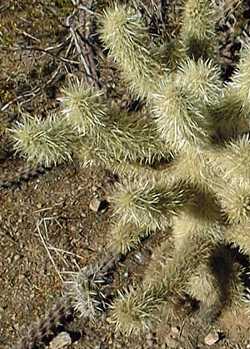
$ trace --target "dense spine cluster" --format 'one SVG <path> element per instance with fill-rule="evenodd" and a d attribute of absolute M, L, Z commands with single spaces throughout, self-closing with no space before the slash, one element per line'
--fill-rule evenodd
<path fill-rule="evenodd" d="M 43 165 L 47 167 L 65 162 L 71 161 L 74 150 L 79 147 L 79 139 L 73 127 L 68 123 L 66 119 L 56 115 L 50 115 L 44 120 L 42 120 L 37 117 L 33 117 L 29 116 L 24 116 L 22 121 L 17 123 L 16 128 L 11 130 L 11 135 L 15 144 L 16 151 L 21 153 L 26 158 L 28 162 L 34 165 Z"/>
<path fill-rule="evenodd" d="M 156 81 L 160 79 L 164 73 L 163 67 L 157 63 L 149 49 L 150 43 L 149 39 L 143 27 L 141 26 L 140 17 L 135 11 L 124 6 L 115 5 L 114 7 L 106 11 L 103 20 L 102 37 L 106 47 L 107 47 L 117 63 L 122 67 L 122 74 L 128 83 L 130 88 L 134 94 L 143 97 L 150 97 L 152 93 L 156 90 Z"/>

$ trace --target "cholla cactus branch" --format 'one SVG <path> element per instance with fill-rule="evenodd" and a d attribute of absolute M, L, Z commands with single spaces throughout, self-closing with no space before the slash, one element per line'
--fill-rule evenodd
<path fill-rule="evenodd" d="M 199 267 L 194 273 L 187 284 L 187 293 L 195 299 L 200 301 L 208 308 L 212 307 L 212 306 L 220 304 L 221 292 L 218 281 L 215 276 L 209 265 L 204 264 Z"/>
<path fill-rule="evenodd" d="M 206 58 L 210 58 L 214 56 L 216 35 L 215 34 L 215 23 L 217 15 L 216 9 L 210 0 L 188 0 L 184 6 L 184 10 L 182 22 L 181 36 L 185 46 L 188 54 L 192 57 L 196 59 L 200 57 Z"/>
<path fill-rule="evenodd" d="M 105 11 L 103 19 L 101 35 L 105 46 L 109 49 L 112 56 L 122 69 L 123 77 L 129 82 L 131 90 L 133 92 L 141 97 L 150 97 L 151 93 L 156 89 L 159 78 L 164 74 L 164 70 L 152 57 L 152 55 L 149 50 L 149 45 L 150 45 L 148 36 L 141 20 L 135 11 L 123 5 L 117 5 Z"/>
<path fill-rule="evenodd" d="M 100 91 L 97 91 L 76 80 L 75 86 L 71 84 L 63 90 L 65 95 L 60 99 L 63 103 L 63 110 L 68 121 L 77 128 L 80 134 L 84 136 L 82 139 L 84 145 L 87 141 L 87 147 L 91 147 L 99 155 L 103 163 L 111 163 L 110 158 L 114 161 L 123 162 L 129 161 L 132 162 L 141 161 L 151 164 L 156 161 L 169 157 L 169 152 L 160 140 L 157 139 L 154 125 L 147 120 L 143 115 L 135 120 L 130 117 L 124 112 L 119 115 L 119 121 L 117 115 L 117 111 L 113 110 L 107 103 L 100 99 L 101 95 Z"/>
<path fill-rule="evenodd" d="M 242 180 L 250 180 L 250 167 L 246 165 L 250 158 L 250 138 L 249 133 L 227 143 L 225 149 L 223 153 L 223 159 L 220 159 L 220 165 L 223 169 L 225 174 L 225 178 L 229 179 L 233 176 Z"/>
<path fill-rule="evenodd" d="M 208 260 L 211 250 L 211 244 L 203 239 L 195 239 L 186 241 L 185 246 L 181 252 L 176 254 L 172 259 L 167 259 L 166 264 L 162 265 L 159 261 L 154 262 L 154 267 L 149 269 L 151 276 L 147 274 L 147 278 L 143 285 L 137 289 L 124 294 L 120 294 L 119 298 L 113 303 L 112 310 L 112 318 L 116 325 L 117 329 L 129 335 L 132 333 L 139 333 L 146 330 L 150 326 L 159 321 L 159 308 L 164 302 L 168 301 L 171 296 L 175 295 L 183 296 L 185 292 L 188 282 L 193 273 L 194 268 L 196 268 L 201 264 Z M 164 242 L 158 253 L 165 250 Z"/>
<path fill-rule="evenodd" d="M 241 50 L 241 59 L 236 71 L 233 76 L 231 82 L 227 84 L 227 85 L 223 92 L 223 97 L 213 106 L 211 111 L 218 126 L 219 134 L 226 138 L 238 135 L 241 133 L 249 131 L 250 125 L 249 115 L 250 109 L 250 101 L 249 96 L 250 86 L 249 81 L 250 67 L 249 62 L 250 52 L 249 43 Z"/>
<path fill-rule="evenodd" d="M 248 256 L 250 256 L 250 221 L 248 218 L 245 223 L 241 224 L 233 225 L 228 229 L 225 235 L 225 240 L 230 244 L 231 244 L 236 247 L 239 248 L 242 253 Z"/>
<path fill-rule="evenodd" d="M 227 220 L 230 224 L 234 224 L 243 223 L 247 221 L 250 216 L 250 181 L 246 179 L 244 180 L 236 180 L 237 176 L 230 181 L 227 187 L 225 181 L 224 187 L 218 190 L 218 195 L 220 199 L 221 203 L 222 209 Z"/>
<path fill-rule="evenodd" d="M 229 85 L 233 87 L 233 89 L 237 90 L 239 94 L 239 96 L 242 102 L 242 107 L 247 110 L 248 114 L 249 113 L 250 107 L 250 85 L 249 81 L 250 77 L 250 65 L 249 61 L 250 57 L 250 45 L 248 44 L 243 47 L 243 48 L 241 52 L 241 58 L 237 68 L 238 68 L 232 79 L 232 81 Z"/>
<path fill-rule="evenodd" d="M 154 94 L 154 111 L 159 133 L 164 141 L 168 143 L 172 146 L 174 150 L 178 151 L 188 145 L 203 146 L 210 143 L 210 137 L 214 132 L 214 126 L 213 121 L 206 109 L 215 102 L 220 94 L 221 82 L 220 84 L 218 69 L 209 62 L 204 62 L 200 60 L 196 63 L 189 60 L 179 67 L 177 74 L 171 75 L 162 83 L 158 92 Z"/>
<path fill-rule="evenodd" d="M 97 129 L 104 126 L 104 122 L 107 115 L 107 106 L 103 103 L 102 96 L 102 92 L 86 85 L 84 82 L 74 78 L 74 81 L 71 81 L 62 91 L 63 97 L 59 98 L 63 105 L 63 110 L 64 114 L 68 117 L 70 121 L 78 130 L 80 134 L 87 134 L 91 136 L 96 135 Z"/>
<path fill-rule="evenodd" d="M 173 220 L 173 229 L 172 233 L 174 238 L 175 246 L 176 250 L 183 248 L 187 240 L 192 238 L 196 236 L 202 238 L 207 238 L 213 242 L 214 244 L 219 243 L 223 243 L 224 237 L 224 231 L 221 225 L 220 211 L 220 207 L 217 206 L 215 201 L 211 197 L 209 198 L 208 194 L 199 193 L 191 203 L 185 205 L 185 206 L 177 216 Z"/>
<path fill-rule="evenodd" d="M 242 101 L 238 90 L 229 87 L 229 86 L 225 88 L 224 87 L 222 96 L 215 104 L 210 106 L 210 114 L 214 120 L 217 129 L 216 132 L 219 139 L 223 139 L 228 141 L 231 137 L 235 137 L 240 134 L 249 130 L 249 121 L 248 117 L 249 113 L 242 105 Z"/>
<path fill-rule="evenodd" d="M 218 156 L 218 148 L 216 148 L 209 146 L 205 148 L 200 148 L 186 145 L 180 153 L 175 159 L 172 163 L 172 171 L 175 177 L 179 179 L 184 179 L 193 186 L 205 192 L 210 192 L 214 190 L 217 181 L 219 177 L 217 160 Z"/>
<path fill-rule="evenodd" d="M 119 254 L 123 254 L 125 255 L 133 249 L 137 247 L 140 243 L 143 238 L 145 238 L 150 235 L 150 232 L 147 226 L 139 226 L 139 227 L 133 224 L 122 224 L 118 222 L 111 231 L 111 237 L 110 242 L 111 250 L 115 252 L 113 253 Z"/>
<path fill-rule="evenodd" d="M 98 312 L 101 312 L 103 308 L 102 303 L 104 296 L 101 292 L 101 285 L 104 281 L 95 274 L 93 270 L 86 267 L 79 272 L 75 273 L 71 273 L 71 279 L 69 279 L 65 282 L 66 290 L 66 294 L 71 300 L 72 305 L 77 313 L 82 318 L 86 318 L 93 321 Z"/>
<path fill-rule="evenodd" d="M 163 299 L 158 298 L 150 291 L 143 291 L 139 290 L 133 291 L 130 290 L 126 292 L 119 293 L 119 297 L 115 301 L 112 306 L 110 320 L 115 323 L 116 330 L 121 332 L 127 335 L 136 334 L 149 329 L 153 325 L 151 324 L 158 321 L 157 316 L 153 315 L 153 314 L 157 313 L 157 310 L 160 304 Z"/>
<path fill-rule="evenodd" d="M 247 310 L 249 309 L 246 305 L 245 300 L 246 292 L 245 287 L 242 281 L 243 276 L 244 272 L 244 268 L 238 263 L 234 262 L 232 266 L 231 272 L 230 274 L 228 292 L 225 304 L 225 308 L 226 307 L 236 314 L 242 309 L 240 308 L 244 308 Z"/>
<path fill-rule="evenodd" d="M 200 265 L 207 262 L 210 257 L 211 252 L 215 247 L 216 245 L 208 239 L 204 237 L 195 236 L 192 238 L 186 239 L 185 242 L 180 250 L 177 250 L 173 258 L 165 267 L 162 271 L 162 282 L 166 291 L 170 295 L 182 295 L 185 291 L 186 286 L 195 269 Z"/>
<path fill-rule="evenodd" d="M 192 197 L 191 193 L 187 188 L 186 192 L 183 187 L 183 183 L 174 183 L 167 188 L 161 188 L 149 183 L 139 183 L 128 181 L 126 183 L 117 185 L 115 190 L 110 198 L 114 205 L 114 213 L 120 220 L 123 224 L 130 223 L 135 224 L 138 226 L 147 226 L 149 230 L 164 229 L 168 228 L 171 224 L 171 216 L 176 214 L 176 213 L 183 205 L 187 201 Z"/>
<path fill-rule="evenodd" d="M 56 165 L 68 161 L 72 161 L 74 151 L 79 147 L 79 139 L 73 127 L 68 123 L 67 119 L 63 118 L 58 115 L 50 115 L 44 120 L 26 115 L 23 120 L 17 123 L 15 128 L 11 129 L 11 138 L 14 144 L 14 149 L 34 165 L 43 165 L 47 166 Z"/>

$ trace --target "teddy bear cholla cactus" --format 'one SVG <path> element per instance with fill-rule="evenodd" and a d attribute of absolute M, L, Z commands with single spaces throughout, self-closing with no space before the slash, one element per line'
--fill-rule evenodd
<path fill-rule="evenodd" d="M 54 118 L 48 129 L 48 134 L 62 121 L 72 137 L 68 152 L 85 166 L 90 163 L 100 164 L 117 171 L 124 180 L 115 189 L 111 197 L 114 206 L 115 226 L 111 234 L 111 249 L 113 253 L 126 253 L 137 246 L 144 237 L 161 230 L 167 233 L 166 241 L 157 249 L 145 274 L 145 281 L 137 288 L 121 293 L 112 306 L 111 316 L 117 328 L 128 334 L 146 329 L 161 318 L 161 310 L 165 307 L 171 308 L 177 297 L 183 297 L 188 294 L 203 302 L 208 308 L 216 304 L 241 307 L 244 291 L 241 275 L 244 271 L 233 254 L 227 258 L 227 246 L 235 246 L 249 257 L 250 245 L 250 180 L 247 160 L 250 149 L 249 136 L 243 133 L 249 130 L 250 90 L 250 48 L 245 46 L 237 71 L 226 86 L 221 80 L 219 68 L 216 62 L 216 37 L 214 29 L 216 18 L 216 9 L 209 0 L 187 0 L 184 8 L 180 33 L 170 54 L 179 59 L 169 66 L 158 60 L 158 56 L 152 55 L 150 49 L 151 44 L 141 18 L 134 9 L 121 5 L 116 5 L 106 11 L 102 19 L 101 36 L 104 44 L 119 67 L 133 94 L 145 99 L 149 114 L 121 112 L 104 99 L 102 93 L 86 86 L 81 82 L 72 83 L 64 89 L 62 100 L 64 114 L 60 117 Z M 48 139 L 45 131 L 48 121 L 25 120 L 13 131 L 16 148 L 34 162 L 58 163 L 70 157 L 62 157 L 65 151 L 55 134 Z M 227 284 L 227 299 L 223 299 L 222 283 L 214 261 L 218 261 L 218 253 L 223 266 L 230 276 L 230 280 Z M 47 157 L 40 158 L 39 146 L 47 145 L 43 149 Z M 169 250 L 169 238 L 172 242 Z"/>
<path fill-rule="evenodd" d="M 67 127 L 67 120 L 60 118 L 56 115 L 52 114 L 42 121 L 37 117 L 32 117 L 28 115 L 23 116 L 23 120 L 17 123 L 16 129 L 10 129 L 12 138 L 15 143 L 15 147 L 16 151 L 21 153 L 30 163 L 48 166 L 54 165 L 61 162 L 68 161 L 72 161 L 72 154 L 79 146 L 79 138 L 74 131 L 71 126 Z"/>
<path fill-rule="evenodd" d="M 145 92 L 141 93 L 148 78 L 146 69 L 140 68 L 140 74 L 145 78 L 135 79 L 131 85 L 132 91 L 142 97 L 146 96 L 148 104 L 156 123 L 159 135 L 168 148 L 176 154 L 169 173 L 177 178 L 181 177 L 192 185 L 197 199 L 186 204 L 193 206 L 191 210 L 184 209 L 174 220 L 173 233 L 175 240 L 175 251 L 159 271 L 157 263 L 146 272 L 145 284 L 130 293 L 124 295 L 114 303 L 112 317 L 118 328 L 128 333 L 140 331 L 156 318 L 163 301 L 169 300 L 170 296 L 189 294 L 209 306 L 222 303 L 239 305 L 239 299 L 243 298 L 243 288 L 239 274 L 244 270 L 236 268 L 237 262 L 232 258 L 229 262 L 222 252 L 221 259 L 236 266 L 231 271 L 231 283 L 228 284 L 230 299 L 225 300 L 221 294 L 220 283 L 216 278 L 210 265 L 210 261 L 221 244 L 233 243 L 246 253 L 246 241 L 250 242 L 250 237 L 245 229 L 233 239 L 233 232 L 239 228 L 238 224 L 249 220 L 249 185 L 248 164 L 244 160 L 248 157 L 250 146 L 247 135 L 237 137 L 237 133 L 246 131 L 249 127 L 249 85 L 248 81 L 249 61 L 249 47 L 245 48 L 238 69 L 228 86 L 223 86 L 218 69 L 211 55 L 215 50 L 211 37 L 215 38 L 211 25 L 216 17 L 209 1 L 187 1 L 183 19 L 183 30 L 180 36 L 181 46 L 186 47 L 186 57 L 178 66 L 177 70 L 164 73 L 159 82 L 157 72 L 152 75 L 156 77 L 153 83 L 148 84 Z M 135 60 L 140 60 L 139 52 L 147 49 L 141 35 L 137 42 L 136 27 L 141 27 L 138 20 L 126 8 L 116 7 L 106 12 L 103 29 L 103 39 L 111 54 L 120 65 L 123 72 L 136 65 Z M 118 45 L 133 31 L 127 42 L 130 54 L 123 58 L 127 53 Z M 194 25 L 196 13 L 207 13 L 200 25 Z M 214 201 L 206 203 L 200 195 L 200 191 L 208 195 L 214 195 Z M 131 200 L 130 204 L 136 211 L 136 203 Z M 192 34 L 193 28 L 198 28 L 199 33 Z M 226 132 L 222 128 L 223 123 L 227 123 Z M 131 79 L 129 75 L 125 75 L 129 84 Z M 230 136 L 236 138 L 225 143 Z M 162 253 L 166 252 L 163 242 Z M 114 24 L 110 32 L 110 22 Z M 131 304 L 135 304 L 134 313 Z M 155 310 L 150 309 L 153 303 Z M 158 299 L 159 307 L 155 307 Z M 230 98 L 230 104 L 225 104 Z M 167 228 L 162 224 L 161 229 Z"/>

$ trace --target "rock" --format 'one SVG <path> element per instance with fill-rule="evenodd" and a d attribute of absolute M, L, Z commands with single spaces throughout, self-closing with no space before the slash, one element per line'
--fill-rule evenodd
<path fill-rule="evenodd" d="M 96 198 L 94 198 L 90 201 L 89 208 L 93 211 L 97 213 L 98 212 L 103 212 L 107 210 L 108 206 L 108 202 L 105 200 L 101 200 L 95 197 Z"/>
<path fill-rule="evenodd" d="M 51 341 L 49 345 L 49 349 L 59 349 L 63 348 L 68 345 L 71 345 L 72 343 L 72 341 L 70 335 L 66 332 L 61 332 Z"/>
<path fill-rule="evenodd" d="M 97 198 L 93 198 L 90 202 L 89 207 L 92 211 L 97 212 L 99 211 L 101 204 L 101 200 Z"/>
<path fill-rule="evenodd" d="M 218 342 L 220 340 L 220 336 L 218 332 L 214 331 L 215 332 L 211 332 L 205 337 L 204 342 L 206 345 L 211 346 Z"/>
<path fill-rule="evenodd" d="M 178 336 L 180 333 L 180 328 L 176 326 L 172 326 L 171 329 L 171 331 L 174 336 Z"/>
<path fill-rule="evenodd" d="M 123 275 L 125 279 L 126 278 L 127 279 L 129 275 L 128 271 L 125 271 Z"/>

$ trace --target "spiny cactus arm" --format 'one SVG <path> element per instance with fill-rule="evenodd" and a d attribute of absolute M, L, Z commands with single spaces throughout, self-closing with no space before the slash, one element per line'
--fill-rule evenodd
<path fill-rule="evenodd" d="M 75 159 L 79 161 L 80 166 L 84 168 L 91 166 L 99 166 L 103 168 L 108 169 L 114 173 L 119 175 L 120 178 L 126 179 L 130 178 L 130 180 L 145 182 L 150 182 L 160 186 L 168 185 L 170 178 L 175 178 L 175 173 L 172 168 L 170 164 L 166 164 L 164 168 L 154 168 L 148 164 L 136 162 L 127 162 L 122 159 L 117 160 L 111 157 L 110 152 L 110 148 L 106 149 L 103 147 L 98 147 L 93 143 L 91 143 L 89 139 L 83 138 L 80 146 L 78 151 L 75 155 Z"/>
<path fill-rule="evenodd" d="M 241 53 L 241 58 L 239 63 L 237 69 L 232 78 L 232 82 L 228 84 L 230 85 L 229 86 L 237 91 L 238 91 L 238 95 L 242 103 L 242 107 L 249 113 L 250 107 L 250 57 L 250 45 L 248 44 L 242 48 Z"/>
<path fill-rule="evenodd" d="M 232 137 L 234 137 L 242 133 L 249 131 L 250 126 L 249 113 L 249 109 L 246 104 L 244 108 L 243 105 L 239 90 L 230 86 L 226 86 L 222 91 L 222 97 L 209 107 L 209 112 L 214 121 L 214 125 L 216 126 L 216 132 L 215 134 L 219 140 L 224 140 L 228 141 Z"/>
<path fill-rule="evenodd" d="M 216 244 L 215 244 L 207 238 L 196 236 L 194 236 L 190 239 L 186 240 L 183 246 L 180 250 L 176 250 L 174 255 L 172 261 L 165 266 L 162 271 L 162 282 L 164 286 L 166 292 L 170 295 L 182 296 L 185 292 L 186 285 L 190 278 L 193 274 L 196 269 L 203 263 L 207 262 Z"/>
<path fill-rule="evenodd" d="M 68 85 L 63 88 L 61 96 L 59 100 L 62 104 L 63 112 L 65 115 L 76 128 L 80 134 L 85 134 L 96 137 L 100 128 L 105 126 L 105 121 L 107 117 L 108 113 L 108 106 L 104 103 L 103 99 L 103 95 L 102 91 L 95 89 L 79 79 L 75 78 L 74 80 L 69 82 Z"/>
<path fill-rule="evenodd" d="M 153 58 L 148 48 L 149 46 L 149 39 L 146 33 L 146 29 L 135 11 L 123 5 L 117 5 L 117 4 L 105 12 L 102 21 L 102 25 L 101 36 L 105 46 L 109 49 L 112 56 L 121 68 L 124 79 L 128 82 L 133 93 L 141 97 L 150 97 L 151 94 L 157 87 L 158 82 L 163 73 L 163 69 L 161 67 Z"/>
<path fill-rule="evenodd" d="M 196 62 L 191 59 L 187 59 L 181 62 L 178 67 L 178 71 L 180 82 L 182 81 L 184 86 L 189 90 L 190 97 L 197 98 L 197 102 L 203 105 L 209 105 L 214 103 L 220 96 L 222 85 L 220 78 L 220 74 L 219 67 L 210 60 L 198 59 Z"/>
<path fill-rule="evenodd" d="M 208 308 L 212 307 L 212 306 L 220 304 L 221 292 L 218 281 L 208 264 L 201 264 L 193 274 L 189 280 L 187 284 L 186 289 L 187 293 L 194 299 L 199 301 Z"/>
<path fill-rule="evenodd" d="M 173 72 L 177 70 L 179 63 L 187 59 L 188 57 L 186 53 L 186 51 L 182 41 L 175 38 L 169 38 L 161 45 L 156 47 L 155 49 L 154 56 L 158 59 L 156 60 L 163 63 L 169 70 L 169 72 Z"/>
<path fill-rule="evenodd" d="M 146 228 L 148 227 L 142 227 L 144 226 L 139 227 L 133 224 L 122 224 L 118 222 L 116 224 L 111 231 L 110 246 L 111 250 L 116 254 L 121 254 L 125 255 L 133 249 L 134 249 L 139 246 L 142 240 L 143 239 L 150 235 L 151 232 Z"/>
<path fill-rule="evenodd" d="M 210 0 L 189 0 L 185 2 L 182 21 L 181 35 L 184 45 L 189 56 L 197 59 L 201 57 L 206 59 L 214 57 L 215 49 L 216 47 L 215 42 L 216 44 L 215 26 L 218 15 L 215 7 Z"/>
<path fill-rule="evenodd" d="M 168 228 L 171 224 L 171 216 L 174 215 L 183 204 L 189 200 L 191 195 L 189 191 L 184 189 L 184 183 L 180 182 L 169 184 L 168 186 L 161 188 L 149 183 L 135 182 L 128 180 L 123 183 L 117 185 L 113 193 L 110 197 L 110 199 L 114 206 L 114 213 L 120 220 L 124 224 L 131 223 L 140 226 L 142 225 L 153 231 L 155 230 Z"/>
<path fill-rule="evenodd" d="M 108 149 L 105 149 L 100 147 L 96 147 L 95 143 L 94 143 L 87 137 L 82 137 L 81 139 L 81 143 L 77 153 L 76 154 L 76 158 L 78 161 L 81 167 L 86 168 L 90 166 L 99 166 L 103 168 L 112 168 L 113 162 L 114 161 L 110 156 Z"/>
<path fill-rule="evenodd" d="M 159 289 L 157 291 L 158 297 L 155 297 L 155 293 L 152 289 L 148 290 L 144 290 L 140 288 L 136 290 L 132 289 L 124 291 L 123 293 L 119 292 L 118 296 L 112 305 L 110 317 L 110 321 L 115 324 L 116 331 L 119 331 L 129 336 L 132 334 L 138 334 L 147 330 L 153 325 L 151 324 L 158 322 L 159 320 L 157 316 L 157 310 L 159 306 L 163 301 L 163 298 Z"/>
<path fill-rule="evenodd" d="M 165 290 L 165 294 L 169 296 L 172 295 L 176 296 L 181 295 L 185 292 L 185 288 L 195 270 L 201 265 L 208 262 L 212 251 L 215 249 L 216 243 L 203 236 L 202 237 L 194 235 L 186 238 L 181 248 L 177 250 L 169 251 L 166 258 L 167 249 L 170 245 L 169 241 L 165 241 L 161 244 L 160 248 L 156 250 L 153 260 L 146 273 L 144 284 L 145 288 L 159 284 Z"/>
<path fill-rule="evenodd" d="M 22 121 L 17 122 L 16 126 L 10 129 L 10 137 L 13 142 L 14 149 L 35 166 L 40 165 L 45 165 L 46 167 L 59 164 L 63 162 L 72 161 L 73 153 L 79 146 L 80 142 L 79 137 L 76 133 L 74 128 L 69 124 L 66 118 L 51 114 L 44 120 L 27 115 L 23 117 Z"/>
<path fill-rule="evenodd" d="M 217 160 L 218 156 L 218 147 L 208 146 L 205 148 L 200 149 L 199 147 L 195 147 L 191 145 L 186 145 L 183 149 L 175 158 L 171 165 L 172 172 L 175 174 L 176 178 L 180 178 L 184 179 L 193 186 L 205 192 L 209 192 L 214 190 L 219 175 L 218 168 Z"/>
<path fill-rule="evenodd" d="M 232 225 L 226 230 L 225 235 L 225 241 L 230 244 L 237 248 L 244 254 L 248 256 L 250 256 L 250 219 L 247 220 L 247 221 L 241 224 L 233 225 Z"/>
<path fill-rule="evenodd" d="M 209 263 L 201 265 L 193 275 L 188 283 L 188 293 L 192 295 L 195 298 L 201 301 L 208 307 L 215 305 L 220 308 L 226 310 L 230 310 L 230 312 L 236 313 L 243 308 L 246 308 L 244 303 L 246 292 L 244 282 L 243 282 L 245 270 L 235 259 L 235 257 L 230 250 L 219 245 L 218 248 L 211 256 Z"/>
<path fill-rule="evenodd" d="M 155 250 L 154 256 L 145 274 L 144 285 L 145 289 L 149 289 L 152 287 L 155 289 L 159 288 L 164 290 L 165 300 L 172 299 L 176 299 L 176 297 L 181 297 L 185 294 L 188 283 L 190 279 L 194 274 L 195 271 L 202 265 L 207 264 L 212 253 L 218 244 L 215 243 L 207 237 L 194 235 L 186 238 L 180 249 L 177 249 L 173 251 L 169 250 L 172 244 L 168 241 L 164 241 L 156 251 Z"/>
<path fill-rule="evenodd" d="M 195 239 L 191 241 L 187 241 L 187 245 L 184 250 L 173 257 L 172 259 L 166 258 L 163 266 L 161 252 L 165 250 L 165 243 L 169 246 L 169 242 L 164 242 L 158 252 L 160 253 L 158 261 L 154 260 L 154 268 L 150 268 L 146 274 L 146 279 L 142 286 L 137 289 L 126 293 L 117 298 L 113 305 L 112 318 L 115 323 L 117 328 L 126 334 L 139 333 L 149 328 L 155 323 L 160 321 L 160 307 L 166 302 L 174 296 L 182 296 L 188 281 L 196 268 L 207 260 L 211 251 L 211 245 L 203 240 Z M 152 274 L 148 275 L 149 270 Z"/>
<path fill-rule="evenodd" d="M 86 267 L 81 270 L 75 273 L 71 272 L 68 278 L 64 283 L 65 289 L 65 294 L 71 301 L 72 306 L 77 314 L 78 312 L 79 317 L 91 320 L 94 320 L 98 312 L 102 311 L 102 299 L 103 297 L 101 291 L 101 282 L 95 274 L 91 268 Z"/>
<path fill-rule="evenodd" d="M 153 105 L 153 110 L 159 134 L 164 141 L 172 146 L 174 151 L 178 151 L 189 145 L 198 146 L 203 146 L 209 144 L 210 137 L 214 132 L 214 124 L 212 119 L 208 112 L 208 106 L 216 101 L 220 94 L 221 85 L 218 68 L 212 65 L 211 62 L 206 62 L 199 60 L 196 64 L 193 60 L 188 60 L 179 66 L 177 73 L 170 75 L 166 80 L 162 81 L 158 91 L 154 94 Z"/>
<path fill-rule="evenodd" d="M 250 75 L 250 66 L 249 62 L 250 56 L 250 46 L 248 45 L 241 50 L 241 59 L 236 71 L 232 77 L 232 81 L 227 84 L 223 91 L 223 96 L 215 104 L 211 106 L 211 114 L 214 118 L 217 129 L 218 135 L 226 139 L 230 137 L 238 135 L 239 133 L 248 132 L 250 125 L 250 85 L 249 81 Z"/>
<path fill-rule="evenodd" d="M 168 161 L 172 156 L 171 152 L 157 136 L 157 134 L 154 124 L 144 117 L 146 116 L 139 113 L 132 121 L 131 115 L 124 113 L 120 113 L 120 119 L 121 120 L 106 126 L 106 135 L 103 135 L 103 147 L 109 147 L 111 156 L 119 161 L 134 162 L 150 165 L 162 160 Z"/>
<path fill-rule="evenodd" d="M 151 165 L 159 161 L 163 160 L 167 161 L 172 155 L 159 139 L 157 139 L 156 132 L 143 122 L 129 121 L 126 115 L 120 115 L 127 124 L 120 125 L 109 121 L 105 123 L 105 125 L 94 132 L 91 139 L 90 134 L 83 137 L 83 143 L 85 139 L 88 143 L 92 143 L 96 153 L 101 154 L 106 158 L 105 162 L 112 163 L 112 162 L 125 163 L 137 163 L 143 165 Z"/>
<path fill-rule="evenodd" d="M 250 216 L 250 180 L 245 180 L 239 179 L 236 177 L 231 179 L 231 181 L 227 180 L 222 181 L 222 186 L 217 189 L 217 195 L 220 201 L 222 209 L 222 212 L 229 224 L 237 224 L 246 222 Z"/>
<path fill-rule="evenodd" d="M 101 92 L 96 90 L 80 81 L 76 79 L 73 85 L 71 82 L 68 87 L 64 88 L 61 99 L 65 116 L 74 127 L 78 130 L 79 134 L 83 136 L 82 141 L 92 145 L 98 154 L 107 154 L 109 158 L 119 162 L 142 162 L 150 164 L 169 157 L 169 152 L 161 141 L 157 137 L 155 126 L 149 122 L 145 115 L 141 115 L 136 119 L 124 112 L 120 113 L 118 118 L 117 111 L 112 109 L 103 99 Z"/>
<path fill-rule="evenodd" d="M 228 290 L 228 294 L 225 300 L 225 309 L 227 309 L 234 314 L 236 314 L 243 309 L 244 311 L 248 312 L 250 308 L 246 301 L 246 287 L 243 282 L 244 269 L 239 263 L 235 262 L 234 262 L 232 266 L 230 275 L 229 280 Z"/>
<path fill-rule="evenodd" d="M 250 137 L 248 133 L 244 135 L 239 137 L 226 143 L 223 149 L 219 158 L 218 164 L 221 168 L 224 177 L 228 179 L 235 178 L 248 181 L 250 180 L 250 168 L 249 164 L 250 154 Z"/>
<path fill-rule="evenodd" d="M 195 197 L 193 201 L 185 205 L 179 214 L 173 218 L 173 226 L 172 233 L 176 250 L 181 250 L 188 239 L 192 239 L 195 235 L 203 238 L 207 237 L 213 244 L 219 243 L 224 241 L 224 231 L 221 226 L 220 211 L 215 200 L 206 193 L 198 193 Z"/>
<path fill-rule="evenodd" d="M 157 184 L 160 186 L 168 185 L 170 177 L 175 178 L 175 174 L 172 170 L 171 164 L 166 164 L 163 169 L 159 166 L 160 168 L 148 166 L 145 164 L 141 164 L 137 162 L 113 162 L 109 168 L 114 172 L 122 176 L 123 177 L 132 179 L 136 181 L 149 182 Z"/>

